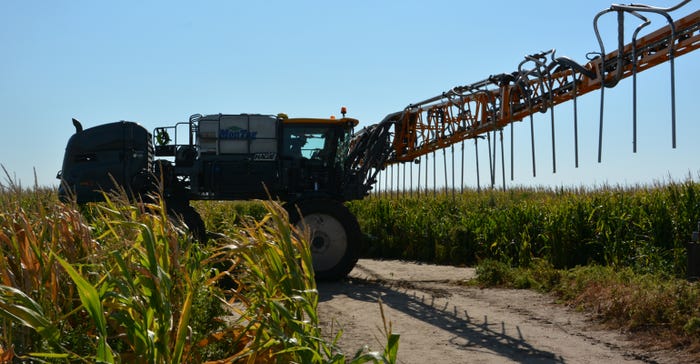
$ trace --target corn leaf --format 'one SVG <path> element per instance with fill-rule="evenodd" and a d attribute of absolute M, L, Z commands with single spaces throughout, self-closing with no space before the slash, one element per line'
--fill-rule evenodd
<path fill-rule="evenodd" d="M 103 309 L 101 300 L 96 288 L 94 287 L 85 279 L 66 261 L 55 255 L 56 259 L 66 271 L 77 286 L 80 299 L 82 304 L 92 319 L 100 334 L 97 348 L 96 359 L 101 362 L 113 363 L 115 362 L 112 351 L 107 342 L 107 329 L 106 318 Z"/>
<path fill-rule="evenodd" d="M 59 338 L 59 331 L 56 326 L 47 319 L 40 305 L 22 291 L 13 287 L 5 286 L 0 286 L 0 315 L 34 330 L 49 342 L 55 343 Z"/>

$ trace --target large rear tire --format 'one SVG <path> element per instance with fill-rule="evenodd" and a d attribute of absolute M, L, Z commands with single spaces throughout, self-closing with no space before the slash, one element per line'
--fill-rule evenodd
<path fill-rule="evenodd" d="M 357 263 L 360 248 L 361 232 L 356 218 L 342 203 L 327 199 L 310 199 L 298 201 L 287 206 L 290 218 L 290 222 L 298 227 L 309 227 L 311 235 L 309 243 L 312 256 L 315 275 L 317 280 L 327 281 L 338 280 L 347 276 Z"/>
<path fill-rule="evenodd" d="M 201 243 L 206 243 L 207 239 L 207 234 L 205 224 L 200 215 L 188 202 L 175 201 L 165 202 L 168 210 L 168 214 L 177 220 L 182 221 L 196 240 Z"/>

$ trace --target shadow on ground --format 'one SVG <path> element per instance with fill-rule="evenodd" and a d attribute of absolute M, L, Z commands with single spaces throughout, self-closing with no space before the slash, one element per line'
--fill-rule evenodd
<path fill-rule="evenodd" d="M 524 339 L 519 327 L 515 325 L 517 337 L 505 333 L 506 322 L 490 322 L 487 316 L 482 318 L 470 317 L 467 311 L 459 312 L 456 306 L 450 304 L 448 299 L 445 304 L 436 305 L 435 297 L 442 298 L 449 297 L 449 293 L 438 290 L 425 292 L 423 287 L 418 291 L 408 282 L 361 278 L 350 278 L 344 281 L 331 283 L 319 283 L 318 288 L 321 302 L 333 299 L 333 297 L 344 296 L 354 300 L 376 303 L 380 297 L 384 305 L 454 335 L 449 341 L 451 345 L 467 351 L 490 351 L 514 362 L 527 363 L 564 363 L 564 359 L 551 352 L 535 348 Z"/>

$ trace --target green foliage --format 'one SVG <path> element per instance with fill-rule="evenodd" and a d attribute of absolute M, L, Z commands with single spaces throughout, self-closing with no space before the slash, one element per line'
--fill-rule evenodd
<path fill-rule="evenodd" d="M 113 363 L 115 360 L 112 350 L 107 342 L 107 321 L 100 296 L 96 288 L 91 285 L 88 281 L 67 262 L 59 257 L 55 258 L 67 272 L 76 285 L 79 296 L 83 306 L 98 330 L 97 343 L 97 347 L 95 356 L 95 360 L 99 362 Z"/>
<path fill-rule="evenodd" d="M 248 219 L 243 221 L 241 227 L 219 245 L 211 259 L 215 266 L 223 266 L 223 262 L 228 262 L 229 269 L 217 277 L 230 276 L 236 289 L 230 292 L 231 297 L 226 304 L 238 317 L 233 326 L 247 328 L 234 340 L 233 345 L 243 348 L 225 360 L 235 362 L 241 360 L 252 362 L 347 363 L 373 362 L 392 363 L 396 361 L 396 349 L 398 345 L 398 335 L 388 332 L 387 337 L 387 347 L 384 354 L 360 351 L 353 357 L 348 357 L 337 349 L 334 344 L 324 341 L 318 325 L 319 319 L 316 311 L 318 299 L 307 236 L 289 224 L 282 206 L 269 202 L 259 202 L 269 212 L 259 221 Z"/>
<path fill-rule="evenodd" d="M 214 231 L 226 235 L 237 232 L 240 228 L 248 219 L 259 220 L 263 219 L 268 212 L 263 204 L 259 201 L 194 201 L 193 206 L 198 210 L 202 217 L 208 230 Z"/>
<path fill-rule="evenodd" d="M 532 262 L 533 263 L 522 271 L 526 274 L 521 273 L 517 275 L 521 276 L 525 275 L 530 283 L 527 287 L 517 287 L 520 288 L 533 288 L 542 291 L 551 291 L 560 284 L 562 273 L 560 270 L 555 269 L 553 265 L 547 261 L 542 259 L 537 259 Z"/>
<path fill-rule="evenodd" d="M 162 206 L 145 204 L 132 205 L 117 196 L 107 196 L 107 202 L 84 208 L 85 217 L 73 206 L 55 202 L 55 192 L 52 200 L 37 199 L 32 191 L 1 195 L 17 197 L 3 200 L 4 213 L 0 219 L 0 251 L 3 255 L 0 279 L 4 288 L 0 293 L 0 301 L 7 303 L 12 297 L 10 287 L 30 297 L 35 304 L 22 303 L 24 312 L 33 312 L 45 321 L 31 323 L 12 316 L 3 321 L 4 346 L 14 345 L 19 357 L 56 358 L 62 355 L 73 360 L 105 362 L 144 361 L 155 363 L 182 362 L 187 340 L 189 317 L 193 309 L 192 295 L 207 287 L 202 284 L 207 273 L 200 266 L 201 256 L 196 256 L 197 250 L 168 219 Z M 59 338 L 47 337 L 42 326 L 52 328 Z M 39 333 L 38 337 L 22 330 L 18 324 Z"/>
<path fill-rule="evenodd" d="M 492 287 L 495 286 L 504 286 L 511 283 L 513 279 L 513 273 L 510 267 L 505 263 L 499 261 L 487 259 L 479 263 L 476 268 L 476 280 L 479 285 Z"/>
<path fill-rule="evenodd" d="M 0 185 L 0 361 L 183 363 L 238 359 L 253 362 L 354 363 L 374 362 L 395 363 L 398 335 L 387 333 L 387 347 L 383 353 L 361 351 L 351 358 L 338 351 L 335 345 L 322 340 L 316 311 L 318 300 L 307 241 L 301 233 L 289 225 L 285 211 L 273 203 L 248 203 L 233 208 L 234 214 L 228 214 L 228 204 L 203 204 L 209 220 L 219 219 L 219 227 L 230 234 L 206 245 L 197 245 L 178 223 L 170 219 L 161 203 L 130 203 L 121 195 L 106 195 L 106 202 L 82 207 L 57 202 L 54 190 L 25 190 L 15 185 Z M 258 214 L 258 220 L 243 216 L 248 213 Z M 231 290 L 221 289 L 225 277 Z"/>
<path fill-rule="evenodd" d="M 700 218 L 700 184 L 688 182 L 637 188 L 605 187 L 594 190 L 576 189 L 515 189 L 507 191 L 466 191 L 460 194 L 451 193 L 375 197 L 350 203 L 349 207 L 356 216 L 370 243 L 365 257 L 392 258 L 461 265 L 472 265 L 483 259 L 495 259 L 514 266 L 528 266 L 535 259 L 543 259 L 557 268 L 572 268 L 580 265 L 595 264 L 629 267 L 640 273 L 661 273 L 680 277 L 685 275 L 685 245 Z"/>
<path fill-rule="evenodd" d="M 60 348 L 59 339 L 60 335 L 59 331 L 55 325 L 47 319 L 42 307 L 30 297 L 20 290 L 12 287 L 4 286 L 0 286 L 0 314 L 6 319 L 16 322 L 25 327 L 33 330 L 40 335 L 41 338 L 54 347 Z"/>
<path fill-rule="evenodd" d="M 237 310 L 240 317 L 237 321 L 237 325 L 245 325 L 257 334 L 253 340 L 245 348 L 229 359 L 233 361 L 245 359 L 250 361 L 263 360 L 292 361 L 295 357 L 300 362 L 322 362 L 322 357 L 319 328 L 315 324 L 318 320 L 315 309 L 318 301 L 318 297 L 313 276 L 310 251 L 303 248 L 302 241 L 296 238 L 292 228 L 282 217 L 284 213 L 279 206 L 266 203 L 266 208 L 276 212 L 266 216 L 259 222 L 249 221 L 245 227 L 234 236 L 232 243 L 219 247 L 217 259 L 231 261 L 231 266 L 238 268 L 231 274 L 237 287 L 246 287 L 245 293 L 235 292 L 229 303 L 232 308 L 236 308 L 236 303 L 241 303 L 247 310 Z"/>

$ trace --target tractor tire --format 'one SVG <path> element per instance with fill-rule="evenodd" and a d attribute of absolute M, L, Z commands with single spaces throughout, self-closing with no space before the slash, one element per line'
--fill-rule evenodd
<path fill-rule="evenodd" d="M 287 209 L 291 223 L 301 228 L 307 227 L 311 230 L 310 247 L 316 279 L 320 281 L 334 281 L 342 279 L 347 276 L 357 263 L 362 235 L 356 218 L 342 203 L 328 199 L 309 199 L 287 204 Z"/>
<path fill-rule="evenodd" d="M 192 206 L 187 203 L 176 202 L 176 203 L 166 203 L 169 215 L 178 221 L 182 221 L 196 240 L 201 243 L 206 243 L 207 239 L 207 234 L 205 225 L 199 213 Z"/>

